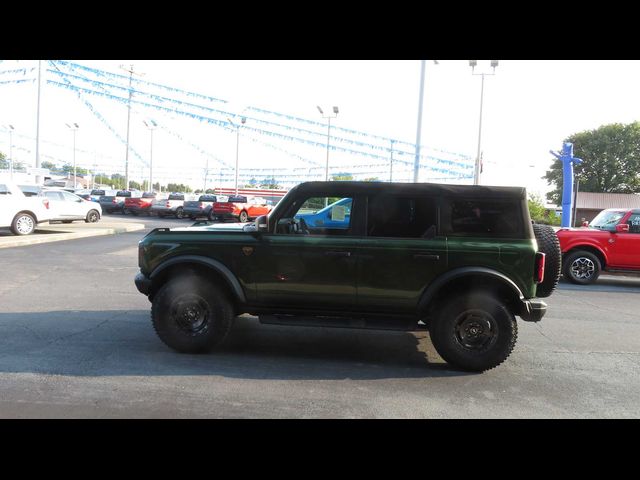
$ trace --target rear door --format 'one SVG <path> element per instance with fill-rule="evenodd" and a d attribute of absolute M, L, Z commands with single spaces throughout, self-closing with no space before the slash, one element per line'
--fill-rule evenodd
<path fill-rule="evenodd" d="M 65 202 L 61 192 L 57 191 L 45 191 L 44 193 L 45 197 L 49 200 L 50 209 L 52 214 L 52 219 L 59 220 L 63 220 L 68 219 L 68 213 L 65 209 Z"/>
<path fill-rule="evenodd" d="M 421 196 L 408 196 L 382 194 L 368 197 L 366 234 L 361 243 L 358 265 L 358 302 L 360 310 L 381 313 L 414 313 L 420 297 L 424 289 L 436 276 L 445 271 L 447 264 L 447 246 L 446 239 L 438 229 L 438 205 L 435 197 Z"/>

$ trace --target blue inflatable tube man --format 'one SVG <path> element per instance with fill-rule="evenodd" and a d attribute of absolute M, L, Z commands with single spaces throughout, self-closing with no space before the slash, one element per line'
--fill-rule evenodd
<path fill-rule="evenodd" d="M 574 180 L 573 165 L 582 163 L 583 160 L 575 157 L 573 157 L 573 144 L 565 141 L 561 154 L 551 151 L 549 152 L 562 162 L 563 168 L 563 183 L 562 206 L 562 210 L 561 227 L 570 227 L 573 207 L 573 188 Z"/>

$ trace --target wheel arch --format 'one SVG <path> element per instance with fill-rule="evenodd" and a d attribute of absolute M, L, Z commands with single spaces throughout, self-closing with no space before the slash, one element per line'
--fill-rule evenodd
<path fill-rule="evenodd" d="M 21 210 L 14 215 L 12 221 L 13 222 L 16 218 L 18 216 L 21 214 L 26 214 L 24 213 L 31 215 L 34 219 L 36 223 L 36 224 L 40 223 L 37 216 L 33 211 L 26 209 L 25 210 Z"/>
<path fill-rule="evenodd" d="M 426 287 L 420 298 L 418 305 L 418 310 L 422 316 L 428 316 L 452 295 L 465 291 L 487 291 L 495 295 L 507 304 L 515 315 L 519 314 L 524 296 L 521 289 L 507 276 L 495 270 L 483 267 L 461 267 L 443 274 Z"/>
<path fill-rule="evenodd" d="M 180 272 L 187 271 L 202 275 L 218 284 L 228 293 L 230 298 L 236 303 L 246 303 L 246 299 L 244 291 L 240 283 L 233 273 L 222 263 L 216 260 L 205 257 L 193 255 L 184 255 L 169 259 L 156 267 L 150 275 L 151 285 L 149 296 L 150 300 L 165 282 Z"/>
<path fill-rule="evenodd" d="M 563 268 L 565 259 L 570 255 L 578 251 L 586 251 L 595 255 L 599 260 L 601 264 L 601 267 L 603 270 L 608 263 L 607 254 L 598 247 L 593 245 L 587 244 L 581 244 L 577 245 L 573 245 L 568 251 L 562 252 L 562 256 Z"/>

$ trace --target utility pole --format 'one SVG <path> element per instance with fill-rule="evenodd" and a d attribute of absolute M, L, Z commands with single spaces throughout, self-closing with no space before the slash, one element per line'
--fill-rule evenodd
<path fill-rule="evenodd" d="M 390 177 L 389 181 L 392 182 L 393 162 L 393 148 L 394 140 L 391 140 L 390 142 L 391 146 L 390 151 Z"/>
<path fill-rule="evenodd" d="M 40 139 L 40 114 L 41 92 L 41 66 L 42 60 L 38 60 L 38 75 L 37 102 L 37 113 L 36 136 L 36 153 L 35 166 L 38 170 L 40 167 L 40 155 L 39 151 Z M 41 178 L 39 175 L 36 175 L 35 180 L 39 186 Z"/>
<path fill-rule="evenodd" d="M 128 170 L 129 160 L 129 149 L 130 127 L 131 102 L 132 96 L 132 78 L 134 73 L 138 75 L 142 76 L 142 74 L 134 72 L 134 67 L 131 63 L 129 70 L 122 65 L 121 64 L 120 68 L 129 73 L 129 92 L 128 103 L 127 110 L 128 108 L 127 121 L 126 146 L 125 163 L 125 190 L 129 190 L 129 174 Z"/>

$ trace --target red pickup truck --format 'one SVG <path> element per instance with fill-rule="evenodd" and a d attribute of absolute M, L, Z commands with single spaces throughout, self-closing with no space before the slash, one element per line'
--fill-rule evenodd
<path fill-rule="evenodd" d="M 640 272 L 640 209 L 603 209 L 588 226 L 580 228 L 561 228 L 557 233 L 561 248 L 563 261 L 563 275 L 569 282 L 586 285 L 594 282 L 602 271 L 621 273 Z"/>
<path fill-rule="evenodd" d="M 145 214 L 150 215 L 151 206 L 156 197 L 156 194 L 152 192 L 145 192 L 141 197 L 133 198 L 134 197 L 126 198 L 124 205 L 125 210 L 129 212 L 134 215 L 138 215 L 142 213 L 147 213 Z"/>
<path fill-rule="evenodd" d="M 254 219 L 261 215 L 269 213 L 273 207 L 264 199 L 259 197 L 230 196 L 226 202 L 222 202 L 218 201 L 213 204 L 213 216 L 221 221 L 229 219 L 233 219 L 238 221 L 244 223 L 251 219 Z"/>

